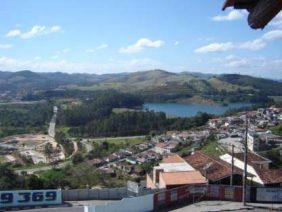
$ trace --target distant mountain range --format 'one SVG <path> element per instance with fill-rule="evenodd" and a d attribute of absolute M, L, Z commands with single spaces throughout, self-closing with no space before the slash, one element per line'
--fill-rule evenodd
<path fill-rule="evenodd" d="M 70 74 L 57 72 L 55 73 L 39 73 L 25 70 L 17 72 L 0 72 L 0 92 L 9 92 L 14 94 L 25 93 L 32 93 L 40 91 L 52 90 L 56 89 L 92 91 L 99 90 L 115 89 L 124 92 L 136 92 L 143 95 L 149 95 L 153 96 L 164 95 L 173 95 L 176 99 L 178 94 L 180 98 L 186 97 L 209 95 L 228 92 L 227 93 L 237 92 L 246 93 L 262 93 L 268 95 L 282 96 L 282 82 L 249 76 L 245 75 L 233 74 L 214 75 L 208 74 L 184 72 L 178 73 L 173 73 L 162 70 L 154 70 L 130 73 L 110 74 L 99 75 L 93 74 Z"/>

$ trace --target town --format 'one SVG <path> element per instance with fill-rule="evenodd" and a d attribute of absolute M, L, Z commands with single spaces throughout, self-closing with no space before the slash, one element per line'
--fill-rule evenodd
<path fill-rule="evenodd" d="M 78 1 L 38 1 L 2 0 L 0 17 L 3 22 L 0 31 L 0 212 L 9 211 L 44 212 L 54 211 L 69 212 L 108 212 L 191 211 L 195 212 L 226 211 L 282 211 L 282 60 L 281 55 L 282 33 L 282 0 L 171 1 L 167 0 L 141 1 L 90 0 Z"/>

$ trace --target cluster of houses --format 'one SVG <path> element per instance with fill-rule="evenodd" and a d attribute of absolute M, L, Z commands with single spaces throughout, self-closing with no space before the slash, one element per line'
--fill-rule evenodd
<path fill-rule="evenodd" d="M 166 188 L 173 188 L 186 185 L 221 184 L 226 185 L 242 185 L 243 181 L 244 159 L 244 143 L 246 135 L 246 121 L 247 119 L 249 128 L 247 136 L 247 142 L 249 151 L 247 158 L 247 173 L 248 185 L 253 186 L 275 186 L 279 187 L 282 186 L 282 168 L 271 168 L 272 161 L 260 155 L 259 151 L 282 147 L 282 137 L 273 134 L 270 129 L 272 127 L 282 123 L 282 108 L 269 107 L 271 108 L 260 109 L 246 113 L 239 113 L 233 116 L 211 119 L 208 123 L 202 130 L 191 132 L 169 132 L 165 135 L 154 138 L 155 142 L 158 141 L 155 147 L 156 151 L 163 155 L 163 158 L 159 165 L 154 167 L 152 172 L 146 175 L 147 188 L 161 189 Z M 208 155 L 201 151 L 194 151 L 195 148 L 186 155 L 182 157 L 172 152 L 178 147 L 174 145 L 179 141 L 178 145 L 184 142 L 192 142 L 196 148 L 204 144 L 210 135 L 214 135 L 220 147 L 224 148 L 228 152 L 217 157 Z"/>
<path fill-rule="evenodd" d="M 192 148 L 198 148 L 204 145 L 207 139 L 211 134 L 211 131 L 207 130 L 197 130 L 191 131 L 183 131 L 182 132 L 176 131 L 168 131 L 166 134 L 154 137 L 151 141 L 155 144 L 154 151 L 162 155 L 164 155 L 170 153 L 176 152 L 184 147 L 188 145 L 192 146 Z"/>
<path fill-rule="evenodd" d="M 187 145 L 191 145 L 195 148 L 202 146 L 210 135 L 210 131 L 206 130 L 200 131 L 185 131 L 181 132 L 177 131 L 169 131 L 165 134 L 153 137 L 150 142 L 143 143 L 133 146 L 131 149 L 121 150 L 118 152 L 112 154 L 102 160 L 99 160 L 99 165 L 97 166 L 97 158 L 89 162 L 95 163 L 99 170 L 107 174 L 116 175 L 117 171 L 121 171 L 123 175 L 127 176 L 136 177 L 145 176 L 145 170 L 141 168 L 143 164 L 152 164 L 157 162 L 161 160 L 165 155 L 176 152 L 182 148 Z"/>
<path fill-rule="evenodd" d="M 154 151 L 154 142 L 145 142 L 143 143 L 137 144 L 129 148 L 125 149 L 121 149 L 101 159 L 97 158 L 88 161 L 89 164 L 95 166 L 100 171 L 107 174 L 114 176 L 119 172 L 121 172 L 123 176 L 139 177 L 145 175 L 145 170 L 140 166 L 143 164 L 153 163 L 158 161 L 162 159 L 162 155 Z"/>
<path fill-rule="evenodd" d="M 158 166 L 154 166 L 152 173 L 146 175 L 146 187 L 152 189 L 169 189 L 187 185 L 202 185 L 209 184 L 232 185 L 242 185 L 243 181 L 244 160 L 242 153 L 237 153 L 233 155 L 233 166 L 232 163 L 232 155 L 228 154 L 221 155 L 220 157 L 215 157 L 205 154 L 200 151 L 196 151 L 189 155 L 181 158 L 178 154 L 169 154 L 165 156 Z M 247 163 L 247 173 L 248 185 L 253 186 L 261 186 L 278 187 L 282 186 L 282 169 L 271 169 L 270 166 L 271 161 L 254 153 L 249 153 Z"/>
<path fill-rule="evenodd" d="M 247 137 L 248 141 L 248 148 L 252 151 L 257 152 L 278 147 L 282 145 L 282 137 L 273 134 L 270 129 L 275 126 L 282 123 L 282 108 L 271 107 L 269 108 L 261 108 L 256 111 L 245 112 L 243 113 L 239 113 L 233 116 L 213 119 L 209 121 L 208 125 L 215 133 L 217 138 L 221 144 L 226 146 L 229 149 L 232 145 L 236 147 L 236 151 L 242 151 L 242 140 L 244 139 L 246 130 L 246 120 L 248 120 L 248 133 Z"/>
<path fill-rule="evenodd" d="M 273 148 L 282 145 L 282 138 L 273 134 L 269 129 L 271 127 L 282 123 L 281 115 L 282 109 L 271 107 L 270 108 L 253 111 L 248 112 L 246 119 L 246 113 L 241 113 L 228 117 L 222 117 L 209 120 L 208 124 L 198 129 L 186 131 L 169 131 L 164 134 L 152 137 L 150 142 L 146 142 L 138 144 L 126 149 L 122 149 L 102 159 L 94 159 L 87 162 L 98 168 L 101 172 L 113 175 L 114 176 L 120 173 L 125 176 L 138 177 L 146 175 L 143 164 L 157 164 L 159 161 L 159 165 L 154 167 L 152 173 L 147 175 L 147 188 L 171 188 L 177 186 L 189 184 L 223 184 L 242 185 L 242 181 L 244 160 L 243 159 L 244 143 L 246 131 L 246 120 L 249 122 L 248 145 L 249 150 L 248 159 L 248 178 L 251 184 L 255 185 L 272 186 L 282 185 L 282 169 L 274 169 L 270 168 L 271 161 L 259 155 L 259 150 L 269 148 Z M 219 147 L 224 148 L 228 153 L 215 157 L 208 155 L 196 150 L 201 148 L 211 136 L 215 137 L 218 143 Z M 185 147 L 189 147 L 186 154 L 182 154 L 183 158 L 176 154 Z M 234 154 L 230 154 L 232 149 Z"/>

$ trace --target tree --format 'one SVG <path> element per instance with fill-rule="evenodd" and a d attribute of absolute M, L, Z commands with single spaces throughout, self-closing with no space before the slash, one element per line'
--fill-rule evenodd
<path fill-rule="evenodd" d="M 83 155 L 81 153 L 77 153 L 73 156 L 72 160 L 73 164 L 77 164 L 83 162 L 84 160 Z"/>
<path fill-rule="evenodd" d="M 33 175 L 35 174 L 31 175 L 27 177 L 26 176 L 25 184 L 28 190 L 29 189 L 33 189 L 31 190 L 38 189 L 42 189 L 44 184 L 43 185 L 43 180 L 39 178 L 35 175 Z"/>
<path fill-rule="evenodd" d="M 48 162 L 51 162 L 52 155 L 54 151 L 54 150 L 51 143 L 47 143 L 45 146 L 44 151 L 44 153 L 47 157 Z"/>
<path fill-rule="evenodd" d="M 0 190 L 8 190 L 13 189 L 20 188 L 21 184 L 20 176 L 19 176 L 11 169 L 7 163 L 3 164 L 0 164 Z"/>

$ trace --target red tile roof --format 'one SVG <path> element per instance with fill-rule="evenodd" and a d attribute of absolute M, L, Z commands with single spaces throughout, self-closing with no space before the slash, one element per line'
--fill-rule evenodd
<path fill-rule="evenodd" d="M 199 151 L 196 151 L 195 153 L 186 157 L 184 157 L 184 160 L 194 168 L 200 171 L 203 175 L 207 174 L 207 178 L 212 181 L 216 181 L 230 176 L 232 172 L 231 165 L 221 159 L 209 156 Z M 234 167 L 234 174 L 238 174 L 242 175 L 243 171 L 240 169 L 236 167 Z M 204 170 L 205 166 L 210 163 L 211 164 L 207 171 Z"/>
<path fill-rule="evenodd" d="M 271 169 L 267 170 L 263 169 L 261 170 L 257 170 L 257 172 L 259 176 L 264 183 L 264 184 L 268 185 L 266 184 L 275 184 L 282 183 L 282 168 L 278 169 Z"/>
<path fill-rule="evenodd" d="M 248 159 L 247 161 L 249 165 L 253 167 L 256 171 L 258 175 L 265 185 L 269 184 L 273 184 L 282 183 L 282 168 L 278 169 L 270 169 L 264 168 L 259 165 L 260 163 L 269 162 L 270 162 L 270 160 L 259 155 L 249 152 L 248 155 Z M 244 153 L 237 153 L 233 155 L 242 161 L 244 161 L 243 154 Z"/>
<path fill-rule="evenodd" d="M 259 163 L 271 162 L 270 160 L 259 155 L 255 154 L 251 152 L 248 152 L 247 162 L 249 166 L 250 165 L 254 167 Z M 238 160 L 244 161 L 244 153 L 236 153 L 235 152 L 234 157 L 240 159 Z"/>
<path fill-rule="evenodd" d="M 172 154 L 174 155 L 169 155 L 163 158 L 164 159 L 160 162 L 163 163 L 185 163 L 185 160 L 178 155 L 176 154 Z"/>
<path fill-rule="evenodd" d="M 172 172 L 160 173 L 160 177 L 162 177 L 164 182 L 165 182 L 166 186 L 173 185 L 179 185 L 198 184 L 203 184 L 207 183 L 206 179 L 203 177 L 199 171 L 189 171 L 185 172 Z"/>

